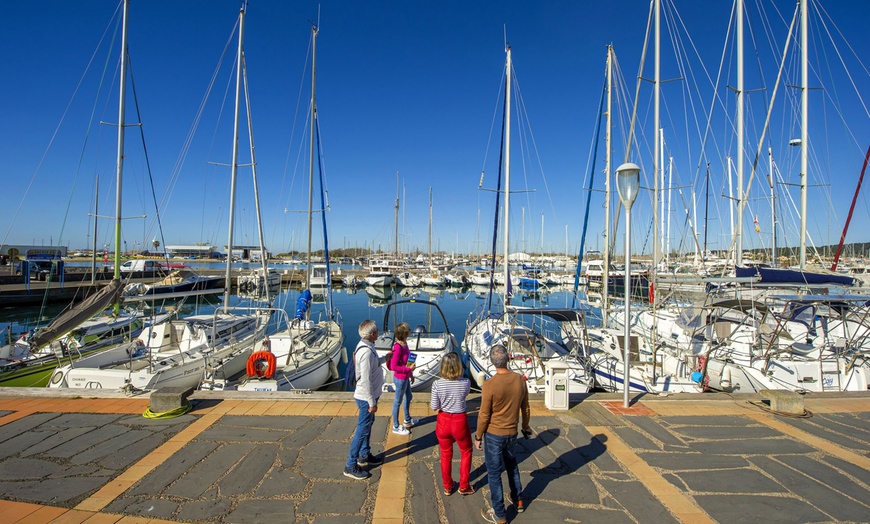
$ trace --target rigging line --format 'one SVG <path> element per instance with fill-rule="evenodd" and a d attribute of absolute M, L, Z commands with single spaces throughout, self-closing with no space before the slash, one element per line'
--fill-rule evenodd
<path fill-rule="evenodd" d="M 499 157 L 494 218 L 494 222 L 491 257 L 489 272 L 489 287 L 486 304 L 486 311 L 491 311 L 495 285 L 494 281 L 497 249 L 497 245 L 499 222 L 499 209 L 501 192 L 502 172 L 505 151 L 504 146 L 505 142 L 504 137 L 508 115 L 506 110 L 502 111 L 502 127 Z M 505 290 L 506 298 L 510 285 L 509 280 L 505 282 Z M 502 86 L 507 92 L 509 78 L 505 78 L 505 82 Z M 508 100 L 506 96 L 504 98 L 505 109 L 507 108 Z M 510 263 L 507 259 L 504 262 L 506 266 Z M 509 239 L 505 238 L 503 242 L 507 243 Z M 510 76 L 509 73 L 505 76 Z"/>
<path fill-rule="evenodd" d="M 211 92 L 215 84 L 222 66 L 229 47 L 232 43 L 238 22 L 238 16 L 210 79 L 205 92 L 183 143 L 178 156 L 173 166 L 169 180 L 159 203 L 158 208 L 162 208 L 167 209 L 169 202 L 180 177 L 182 170 L 197 130 L 204 114 L 206 105 L 210 97 Z"/>
<path fill-rule="evenodd" d="M 11 218 L 9 226 L 3 238 L 2 244 L 5 245 L 28 194 L 34 183 L 63 124 L 91 66 L 96 58 L 97 53 L 106 37 L 111 26 L 111 22 L 107 26 L 100 38 L 94 51 L 89 59 L 81 76 L 64 110 L 60 120 L 57 125 L 36 167 L 17 207 Z M 109 21 L 116 20 L 116 31 L 113 35 L 117 33 L 117 25 L 120 23 L 117 16 L 122 4 L 119 3 Z"/>
<path fill-rule="evenodd" d="M 824 18 L 819 16 L 820 23 L 822 24 L 831 41 L 837 51 L 837 54 L 844 66 L 847 75 L 861 102 L 862 106 L 865 110 L 865 114 L 870 115 L 858 88 L 855 84 L 853 77 L 845 67 L 845 62 L 836 44 L 830 34 L 827 24 L 824 24 Z M 819 13 L 824 13 L 826 18 L 830 20 L 836 30 L 837 34 L 842 38 L 845 43 L 847 48 L 851 51 L 853 55 L 857 60 L 866 74 L 870 75 L 870 72 L 861 60 L 861 59 L 842 33 L 839 28 L 833 21 L 828 13 L 824 10 L 823 6 L 815 5 L 816 9 L 819 10 Z"/>
<path fill-rule="evenodd" d="M 854 90 L 861 105 L 864 110 L 865 116 L 870 117 L 870 112 L 868 112 L 868 108 L 863 99 L 860 91 L 856 85 L 853 77 L 846 66 L 845 61 L 837 45 L 834 41 L 829 29 L 824 20 L 819 15 L 819 22 L 825 30 L 830 39 L 837 57 L 838 58 L 849 81 Z M 843 113 L 840 110 L 839 104 L 834 104 L 837 109 L 838 116 L 843 117 Z M 857 138 L 850 131 L 849 133 L 857 145 L 858 143 Z M 825 89 L 824 92 L 827 94 L 829 90 Z M 864 72 L 867 72 L 866 67 Z"/>
<path fill-rule="evenodd" d="M 602 114 L 604 110 L 605 96 L 607 92 L 607 76 L 605 75 L 599 104 L 594 141 L 593 157 L 589 169 L 589 187 L 590 191 L 587 191 L 586 206 L 580 244 L 578 252 L 578 260 L 575 270 L 573 292 L 575 299 L 579 286 L 579 281 L 584 250 L 589 216 L 591 205 L 592 187 L 594 183 L 595 167 L 597 160 L 598 147 L 600 136 Z M 571 309 L 577 305 L 572 298 Z M 608 282 L 602 282 L 606 289 L 607 283 Z"/>
<path fill-rule="evenodd" d="M 306 83 L 306 75 L 308 71 L 309 60 L 312 55 L 313 35 L 308 39 L 308 47 L 306 50 L 302 74 L 300 80 L 296 104 L 291 122 L 297 122 L 302 104 L 302 100 L 303 90 Z M 280 188 L 278 195 L 278 202 L 282 201 L 285 187 L 296 130 L 297 125 L 292 125 L 286 153 Z M 299 159 L 297 155 L 297 167 L 291 180 L 287 193 L 284 208 L 290 207 L 290 197 L 293 193 L 293 188 L 295 184 L 295 174 L 298 169 Z M 282 209 L 280 205 L 276 208 L 275 222 L 277 223 Z M 310 114 L 310 108 L 306 110 L 306 114 Z M 273 238 L 276 233 L 273 231 Z M 305 131 L 308 126 L 304 126 Z"/>
<path fill-rule="evenodd" d="M 479 190 L 482 186 L 484 177 L 486 163 L 493 135 L 495 123 L 496 123 L 499 109 L 499 101 L 504 88 L 504 84 L 505 80 L 504 75 L 500 75 L 501 77 L 497 90 L 497 94 L 493 111 L 489 133 L 482 163 L 481 172 L 478 188 Z"/>
<path fill-rule="evenodd" d="M 130 77 L 130 81 L 137 118 L 143 150 L 151 191 L 153 202 L 155 206 L 155 214 L 163 250 L 164 259 L 169 259 L 166 248 L 166 244 L 160 216 L 159 207 L 157 207 L 157 199 L 154 185 L 153 174 L 147 149 L 144 132 L 144 126 L 142 122 L 141 113 L 133 74 L 132 63 L 128 52 L 127 55 L 128 66 Z M 151 228 L 149 228 L 145 236 L 150 236 Z"/>
<path fill-rule="evenodd" d="M 547 181 L 534 135 L 531 128 L 528 112 L 520 91 L 519 82 L 515 80 L 516 97 L 518 104 L 518 113 L 524 115 L 527 128 L 523 133 L 527 133 L 530 138 L 531 147 L 534 152 L 534 157 L 537 161 L 538 166 L 545 189 L 546 194 L 554 217 L 558 218 L 555 207 Z M 527 203 L 529 201 L 527 194 Z"/>
<path fill-rule="evenodd" d="M 783 60 L 780 65 L 767 113 L 758 146 L 751 167 L 750 175 L 744 193 L 745 195 L 749 193 L 756 174 L 756 170 L 763 146 L 764 138 L 766 134 L 770 120 L 773 111 L 773 107 L 779 87 L 787 54 L 794 28 L 800 9 L 800 5 L 797 5 L 795 10 L 794 17 L 789 28 L 788 35 L 782 52 Z M 736 240 L 736 234 L 732 239 L 729 252 L 735 250 Z M 738 204 L 738 212 L 743 214 L 745 206 L 745 201 Z"/>

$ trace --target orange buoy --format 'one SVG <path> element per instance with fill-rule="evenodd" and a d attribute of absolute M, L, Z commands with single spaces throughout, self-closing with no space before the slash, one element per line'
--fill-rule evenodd
<path fill-rule="evenodd" d="M 269 351 L 259 351 L 251 354 L 247 362 L 246 369 L 247 375 L 250 377 L 254 377 L 270 379 L 274 376 L 276 369 L 276 359 L 273 353 Z M 266 365 L 266 369 L 264 371 L 260 363 L 265 361 Z"/>

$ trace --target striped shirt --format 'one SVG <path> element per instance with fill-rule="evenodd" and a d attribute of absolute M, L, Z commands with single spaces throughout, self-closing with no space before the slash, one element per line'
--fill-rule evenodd
<path fill-rule="evenodd" d="M 433 410 L 456 414 L 466 412 L 466 398 L 470 391 L 470 382 L 468 378 L 463 377 L 455 380 L 448 380 L 440 378 L 434 382 L 431 388 L 431 393 L 430 408 Z"/>

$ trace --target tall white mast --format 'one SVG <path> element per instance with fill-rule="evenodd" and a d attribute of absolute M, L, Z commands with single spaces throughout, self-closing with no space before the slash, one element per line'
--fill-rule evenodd
<path fill-rule="evenodd" d="M 656 271 L 660 257 L 658 237 L 660 233 L 657 226 L 658 222 L 659 177 L 660 163 L 660 141 L 655 139 L 653 177 L 654 181 L 653 230 L 653 266 L 650 278 L 651 284 L 655 289 Z M 660 53 L 660 19 L 661 9 L 660 0 L 655 0 L 655 21 L 654 74 L 654 127 L 656 134 L 660 128 Z M 626 265 L 630 260 L 630 254 L 626 252 Z M 630 282 L 626 282 L 625 286 L 630 286 Z M 653 301 L 653 309 L 656 303 Z"/>
<path fill-rule="evenodd" d="M 228 247 L 225 275 L 225 285 L 223 306 L 225 313 L 229 308 L 229 302 L 231 283 L 231 266 L 233 255 L 233 242 L 236 183 L 238 168 L 238 150 L 240 106 L 243 59 L 243 49 L 245 6 L 243 3 L 239 17 L 239 32 L 236 71 L 237 69 L 233 137 L 232 146 L 231 179 L 229 214 Z"/>
<path fill-rule="evenodd" d="M 116 169 L 116 197 L 115 222 L 114 280 L 120 281 L 121 252 L 120 248 L 121 244 L 122 206 L 122 180 L 124 159 L 125 119 L 126 86 L 127 68 L 128 22 L 129 0 L 125 0 L 123 10 L 120 77 L 119 86 L 119 106 Z M 116 301 L 114 305 L 114 313 L 118 314 L 120 310 L 120 304 Z"/>
<path fill-rule="evenodd" d="M 772 154 L 772 149 L 770 146 L 768 151 L 769 159 L 769 180 L 771 196 L 771 217 L 772 237 L 771 260 L 771 267 L 777 267 L 777 247 L 776 222 L 775 197 L 776 199 L 774 164 Z"/>
<path fill-rule="evenodd" d="M 737 42 L 737 117 L 736 121 L 737 131 L 737 197 L 739 203 L 745 199 L 744 190 L 744 105 L 744 55 L 743 46 L 744 42 L 743 27 L 744 10 L 743 5 L 743 0 L 736 0 Z M 736 265 L 742 265 L 743 241 L 743 212 L 737 214 L 736 245 Z"/>
<path fill-rule="evenodd" d="M 312 70 L 311 91 L 310 124 L 309 179 L 308 210 L 308 221 L 307 258 L 307 268 L 306 285 L 311 287 L 312 266 L 313 197 L 314 163 L 316 128 L 316 40 L 318 32 L 318 27 L 312 24 Z M 331 278 L 328 274 L 326 278 Z"/>
<path fill-rule="evenodd" d="M 806 236 L 807 214 L 807 183 L 808 161 L 808 46 L 808 0 L 801 0 L 801 74 L 802 78 L 801 85 L 801 161 L 800 184 L 800 214 L 801 218 L 800 227 L 800 269 L 804 270 L 806 262 Z"/>
<path fill-rule="evenodd" d="M 503 245 L 504 267 L 505 291 L 503 301 L 505 309 L 510 304 L 510 300 L 508 290 L 510 286 L 509 267 L 509 220 L 510 198 L 510 151 L 511 103 L 511 72 L 512 66 L 511 47 L 507 45 L 506 50 L 505 83 L 505 131 L 504 146 L 505 150 L 504 159 L 505 186 L 504 197 L 504 236 Z"/>
<path fill-rule="evenodd" d="M 602 297 L 602 325 L 607 328 L 607 321 L 609 306 L 608 286 L 610 263 L 610 227 L 611 213 L 610 209 L 611 197 L 611 155 L 612 105 L 612 79 L 613 45 L 607 45 L 607 116 L 605 134 L 606 139 L 605 156 L 605 227 L 604 232 L 605 248 L 603 252 Z"/>

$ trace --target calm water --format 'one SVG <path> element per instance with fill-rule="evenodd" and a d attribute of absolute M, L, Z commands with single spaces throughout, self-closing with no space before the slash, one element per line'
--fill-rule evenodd
<path fill-rule="evenodd" d="M 388 302 L 413 298 L 435 302 L 441 308 L 449 329 L 461 343 L 464 335 L 466 322 L 470 316 L 487 308 L 486 288 L 470 287 L 440 289 L 430 288 L 369 288 L 333 290 L 333 304 L 342 316 L 346 343 L 352 349 L 359 340 L 357 330 L 359 323 L 366 319 L 374 319 L 382 329 Z M 37 307 L 8 309 L 0 309 L 0 336 L 5 340 L 9 328 L 16 332 L 38 323 L 48 323 L 63 310 L 63 306 L 54 305 L 43 308 Z M 513 304 L 531 307 L 572 307 L 572 293 L 566 287 L 544 292 L 517 291 Z M 183 315 L 196 313 L 203 314 L 211 313 L 221 304 L 222 294 L 214 296 L 191 298 L 181 307 Z M 292 319 L 301 290 L 296 289 L 282 289 L 273 302 L 277 307 L 283 309 Z M 403 308 L 399 313 L 409 316 L 398 319 L 414 326 L 428 323 L 427 308 Z M 311 306 L 310 318 L 316 320 L 323 317 L 325 306 L 315 295 L 315 301 Z M 233 295 L 230 303 L 235 306 L 243 307 L 262 303 L 245 296 Z M 443 323 L 436 318 L 432 320 L 433 329 L 441 330 Z M 496 295 L 492 301 L 497 310 L 502 297 Z M 416 310 L 420 312 L 417 318 L 411 312 Z M 397 308 L 393 308 L 393 313 L 397 313 Z"/>

